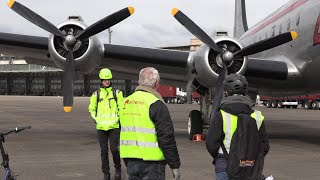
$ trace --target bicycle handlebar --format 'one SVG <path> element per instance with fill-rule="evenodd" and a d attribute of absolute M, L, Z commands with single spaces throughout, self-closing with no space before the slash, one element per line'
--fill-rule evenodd
<path fill-rule="evenodd" d="M 0 134 L 4 136 L 14 132 L 17 133 L 26 129 L 30 129 L 32 127 L 30 126 L 26 126 L 24 127 L 17 127 L 14 129 L 5 133 L 0 133 Z"/>
<path fill-rule="evenodd" d="M 31 129 L 31 126 L 26 126 L 24 127 L 16 127 L 15 129 L 15 133 L 17 133 L 23 130 L 27 129 Z"/>

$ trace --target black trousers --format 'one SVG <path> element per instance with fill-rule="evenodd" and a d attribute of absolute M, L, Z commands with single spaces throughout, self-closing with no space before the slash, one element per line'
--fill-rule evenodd
<path fill-rule="evenodd" d="M 118 128 L 116 129 L 112 129 L 107 131 L 99 130 L 97 131 L 100 146 L 101 150 L 102 170 L 104 174 L 109 174 L 110 172 L 109 162 L 108 149 L 108 139 L 110 143 L 110 150 L 112 154 L 114 165 L 115 169 L 116 169 L 120 170 L 121 168 L 120 156 L 119 151 L 120 131 L 120 129 Z"/>
<path fill-rule="evenodd" d="M 140 160 L 132 160 L 128 159 L 127 164 L 127 171 L 128 179 L 131 180 L 165 180 L 165 167 L 166 165 L 160 162 L 150 161 L 151 162 Z"/>

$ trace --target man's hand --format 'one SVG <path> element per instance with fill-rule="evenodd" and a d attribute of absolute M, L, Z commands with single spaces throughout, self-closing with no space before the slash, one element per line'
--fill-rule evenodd
<path fill-rule="evenodd" d="M 179 169 L 172 169 L 173 176 L 173 180 L 180 180 L 180 176 L 181 176 Z"/>

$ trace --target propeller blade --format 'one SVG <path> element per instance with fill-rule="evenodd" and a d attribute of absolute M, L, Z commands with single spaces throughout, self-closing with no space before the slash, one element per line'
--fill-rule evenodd
<path fill-rule="evenodd" d="M 125 19 L 135 12 L 133 7 L 127 7 L 129 8 L 125 8 L 106 17 L 100 20 L 87 28 L 79 34 L 76 38 L 77 39 L 85 39 L 94 35 L 101 32 L 102 31 L 109 28 Z"/>
<path fill-rule="evenodd" d="M 215 89 L 213 101 L 213 108 L 212 112 L 214 113 L 218 111 L 220 107 L 221 100 L 223 99 L 224 95 L 224 90 L 223 81 L 224 81 L 226 77 L 228 72 L 226 63 L 224 66 L 222 70 L 219 74 L 217 85 Z"/>
<path fill-rule="evenodd" d="M 242 49 L 235 53 L 234 56 L 246 56 L 261 52 L 278 46 L 286 43 L 296 39 L 298 36 L 297 32 L 293 31 L 285 33 L 284 33 L 264 40 L 253 44 Z"/>
<path fill-rule="evenodd" d="M 69 49 L 68 52 L 67 56 L 66 61 L 64 72 L 63 81 L 63 100 L 64 110 L 65 112 L 69 112 L 72 110 L 73 102 L 73 88 L 74 82 L 73 82 L 74 64 L 74 60 L 73 53 L 71 49 Z"/>
<path fill-rule="evenodd" d="M 182 12 L 179 10 L 175 8 L 172 9 L 172 14 L 176 19 L 178 21 L 190 32 L 207 45 L 212 49 L 222 55 L 223 53 L 222 49 L 218 47 L 216 43 L 197 25 Z"/>
<path fill-rule="evenodd" d="M 10 8 L 21 16 L 28 20 L 34 24 L 51 33 L 57 36 L 63 37 L 64 36 L 58 28 L 51 23 L 45 19 L 28 8 L 18 2 L 17 2 L 14 0 L 8 0 L 7 3 L 8 7 Z"/>

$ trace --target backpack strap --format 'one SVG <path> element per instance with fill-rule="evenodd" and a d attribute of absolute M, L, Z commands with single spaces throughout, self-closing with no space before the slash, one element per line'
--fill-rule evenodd
<path fill-rule="evenodd" d="M 97 102 L 96 107 L 96 118 L 97 116 L 98 106 L 100 95 L 100 89 L 96 91 L 97 93 L 97 97 L 96 104 Z"/>
<path fill-rule="evenodd" d="M 117 95 L 119 92 L 119 90 L 117 89 L 112 89 L 113 93 L 113 96 L 117 104 Z"/>
<path fill-rule="evenodd" d="M 117 99 L 117 95 L 120 91 L 117 89 L 112 89 L 113 93 L 114 101 L 115 99 L 118 111 L 119 113 L 119 108 Z"/>
<path fill-rule="evenodd" d="M 229 156 L 229 155 L 224 145 L 223 141 L 221 141 L 221 148 L 222 148 L 225 159 L 228 160 Z"/>

